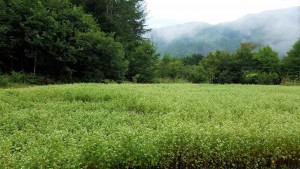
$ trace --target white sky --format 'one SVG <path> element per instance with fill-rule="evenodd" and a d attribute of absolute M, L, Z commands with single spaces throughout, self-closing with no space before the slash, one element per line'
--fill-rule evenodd
<path fill-rule="evenodd" d="M 206 22 L 211 24 L 215 24 L 234 20 L 248 14 L 258 13 L 267 10 L 277 9 L 298 6 L 300 6 L 300 0 L 145 0 L 147 5 L 148 15 L 148 19 L 147 23 L 150 28 L 156 28 L 164 26 L 179 24 L 198 21 Z"/>

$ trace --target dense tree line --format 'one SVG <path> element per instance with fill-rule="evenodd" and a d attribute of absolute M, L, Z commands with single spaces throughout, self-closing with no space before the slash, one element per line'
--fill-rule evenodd
<path fill-rule="evenodd" d="M 196 83 L 233 83 L 256 84 L 278 84 L 283 83 L 288 80 L 293 81 L 300 81 L 300 38 L 288 53 L 283 59 L 279 59 L 278 53 L 273 50 L 269 45 L 258 49 L 255 43 L 241 43 L 240 47 L 233 54 L 226 51 L 220 51 L 210 52 L 207 57 L 198 54 L 181 58 L 172 57 L 168 54 L 165 54 L 159 63 L 158 70 L 158 76 L 163 79 L 167 79 L 173 81 L 180 79 L 186 81 Z"/>
<path fill-rule="evenodd" d="M 146 14 L 143 0 L 107 0 L 103 1 L 93 0 L 82 1 L 76 0 L 0 0 L 0 72 L 4 73 L 15 72 L 24 72 L 51 78 L 55 80 L 68 82 L 73 81 L 100 82 L 106 79 L 117 81 L 130 80 L 134 78 L 140 82 L 149 82 L 153 76 L 150 72 L 158 57 L 155 53 L 155 49 L 152 43 L 141 36 L 148 31 L 145 27 L 145 20 Z M 143 65 L 146 69 L 138 69 L 135 65 Z"/>
<path fill-rule="evenodd" d="M 233 54 L 225 51 L 217 51 L 209 53 L 206 57 L 200 54 L 179 58 L 166 54 L 160 59 L 152 42 L 142 36 L 148 31 L 145 24 L 146 18 L 145 4 L 143 0 L 33 0 L 0 0 L 0 77 L 4 74 L 10 74 L 20 79 L 18 72 L 35 77 L 42 77 L 47 84 L 50 78 L 52 82 L 102 82 L 108 80 L 120 82 L 125 81 L 148 83 L 152 82 L 181 80 L 194 83 L 242 83 L 265 84 L 279 84 L 285 79 L 300 80 L 300 40 L 297 41 L 286 57 L 280 60 L 277 54 L 269 45 L 258 49 L 254 43 L 243 43 Z"/>

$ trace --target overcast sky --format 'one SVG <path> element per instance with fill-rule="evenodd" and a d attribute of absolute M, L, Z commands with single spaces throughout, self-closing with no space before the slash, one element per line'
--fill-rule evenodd
<path fill-rule="evenodd" d="M 170 25 L 179 24 L 190 22 L 195 22 L 199 21 L 206 22 L 211 24 L 215 24 L 234 20 L 248 14 L 258 13 L 267 10 L 277 9 L 291 7 L 296 6 L 300 6 L 300 0 L 145 0 L 147 5 L 148 15 L 148 19 L 147 24 L 152 28 L 156 28 Z"/>

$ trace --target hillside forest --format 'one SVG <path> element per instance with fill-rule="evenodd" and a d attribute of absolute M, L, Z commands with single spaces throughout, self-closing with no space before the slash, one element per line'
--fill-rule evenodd
<path fill-rule="evenodd" d="M 258 13 L 245 15 L 235 20 L 227 22 L 223 22 L 216 24 L 211 24 L 204 22 L 187 22 L 187 23 L 155 28 L 146 34 L 153 41 L 157 47 L 157 53 L 168 53 L 176 57 L 187 56 L 196 53 L 207 55 L 212 51 L 221 50 L 225 50 L 233 53 L 239 47 L 241 42 L 255 42 L 258 48 L 268 45 L 272 47 L 278 53 L 280 58 L 283 58 L 300 36 L 300 14 L 299 12 L 300 6 L 295 7 L 285 8 L 272 10 L 268 10 Z"/>
<path fill-rule="evenodd" d="M 300 39 L 294 43 L 289 52 L 281 59 L 276 52 L 269 46 L 258 47 L 254 42 L 243 42 L 237 50 L 232 52 L 218 50 L 210 52 L 207 56 L 197 53 L 187 56 L 175 57 L 169 54 L 157 54 L 155 45 L 143 35 L 149 31 L 146 24 L 147 14 L 144 0 L 60 0 L 0 0 L 0 87 L 14 83 L 46 84 L 53 83 L 92 82 L 116 82 L 120 83 L 126 81 L 144 83 L 175 82 L 179 81 L 195 83 L 235 83 L 258 84 L 279 84 L 288 81 L 300 81 Z"/>

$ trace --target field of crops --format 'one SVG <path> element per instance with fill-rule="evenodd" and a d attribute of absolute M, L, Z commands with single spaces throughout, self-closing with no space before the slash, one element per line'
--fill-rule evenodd
<path fill-rule="evenodd" d="M 284 86 L 225 85 L 167 84 L 74 84 L 66 85 L 40 86 L 16 89 L 0 89 L 0 168 L 300 168 L 300 87 Z"/>

